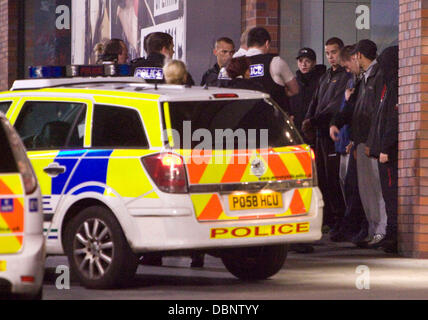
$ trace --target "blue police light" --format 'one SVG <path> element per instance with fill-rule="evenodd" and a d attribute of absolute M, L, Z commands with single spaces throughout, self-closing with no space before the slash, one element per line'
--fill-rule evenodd
<path fill-rule="evenodd" d="M 29 78 L 34 79 L 64 78 L 67 77 L 104 77 L 108 76 L 113 77 L 121 77 L 130 76 L 131 66 L 126 64 L 121 65 L 115 64 L 107 64 L 103 65 L 79 65 L 57 66 L 39 66 L 29 67 Z"/>
<path fill-rule="evenodd" d="M 164 77 L 162 68 L 152 67 L 140 67 L 135 69 L 134 77 L 141 78 L 145 80 L 157 80 L 161 81 Z"/>
<path fill-rule="evenodd" d="M 53 78 L 61 78 L 65 77 L 66 72 L 65 71 L 65 67 L 61 66 L 38 66 L 32 67 L 34 66 L 30 67 L 29 68 L 29 77 L 32 79 Z"/>

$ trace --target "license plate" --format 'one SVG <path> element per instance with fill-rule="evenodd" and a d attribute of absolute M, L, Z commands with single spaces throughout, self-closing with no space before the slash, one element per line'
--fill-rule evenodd
<path fill-rule="evenodd" d="M 6 271 L 7 267 L 7 265 L 6 261 L 0 261 L 0 272 L 2 272 Z"/>
<path fill-rule="evenodd" d="M 243 210 L 260 209 L 275 208 L 279 208 L 283 207 L 282 194 L 277 192 L 273 192 L 269 193 L 246 194 L 240 195 L 229 195 L 229 209 L 233 211 L 234 210 Z"/>

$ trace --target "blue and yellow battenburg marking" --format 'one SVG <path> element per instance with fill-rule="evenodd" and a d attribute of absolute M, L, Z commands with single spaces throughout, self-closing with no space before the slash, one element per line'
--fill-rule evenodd
<path fill-rule="evenodd" d="M 144 172 L 140 158 L 154 152 L 147 150 L 76 150 L 74 151 L 63 151 L 48 153 L 34 152 L 30 152 L 30 157 L 36 172 L 38 176 L 43 194 L 43 210 L 45 214 L 51 214 L 55 212 L 55 206 L 58 201 L 60 196 L 65 194 L 78 196 L 83 193 L 92 192 L 105 196 L 129 198 L 135 198 L 147 193 L 147 198 L 158 198 L 157 194 L 153 192 L 153 187 Z M 42 171 L 47 166 L 53 161 L 65 169 L 64 173 L 52 178 Z"/>

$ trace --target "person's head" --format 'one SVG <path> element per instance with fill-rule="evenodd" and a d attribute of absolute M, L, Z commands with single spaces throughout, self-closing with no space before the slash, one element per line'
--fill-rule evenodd
<path fill-rule="evenodd" d="M 149 55 L 155 53 L 159 53 L 163 55 L 167 58 L 172 59 L 174 52 L 174 44 L 172 36 L 167 33 L 160 32 L 157 32 L 150 34 L 147 39 L 147 51 L 146 51 Z"/>
<path fill-rule="evenodd" d="M 248 34 L 248 39 L 247 44 L 248 48 L 255 48 L 259 49 L 263 51 L 263 53 L 268 53 L 270 47 L 271 39 L 269 32 L 264 28 L 262 27 L 255 27 L 250 30 Z"/>
<path fill-rule="evenodd" d="M 356 75 L 360 74 L 360 67 L 358 62 L 356 58 L 352 53 L 355 48 L 355 45 L 349 45 L 344 47 L 343 47 L 341 51 L 340 52 L 340 57 L 339 55 L 340 60 L 340 64 L 345 68 L 347 72 L 351 72 Z"/>
<path fill-rule="evenodd" d="M 96 63 L 101 63 L 102 61 L 102 57 L 104 50 L 104 43 L 100 42 L 96 44 L 93 50 L 94 58 L 94 59 Z"/>
<path fill-rule="evenodd" d="M 105 61 L 117 62 L 119 64 L 126 64 L 128 61 L 128 49 L 126 45 L 123 40 L 119 39 L 112 39 L 108 41 L 104 47 L 103 56 L 102 60 Z"/>
<path fill-rule="evenodd" d="M 234 42 L 229 38 L 225 37 L 221 37 L 216 41 L 214 50 L 213 51 L 214 54 L 217 58 L 217 62 L 220 67 L 224 67 L 232 58 L 235 51 L 235 49 Z"/>
<path fill-rule="evenodd" d="M 164 66 L 163 71 L 166 83 L 169 84 L 185 84 L 187 80 L 187 70 L 185 65 L 182 61 L 178 60 L 172 60 Z"/>
<path fill-rule="evenodd" d="M 344 46 L 344 44 L 342 40 L 336 37 L 335 37 L 328 39 L 325 44 L 325 51 L 326 57 L 329 63 L 333 69 L 336 69 L 339 65 L 339 55 L 341 50 Z"/>
<path fill-rule="evenodd" d="M 304 74 L 308 73 L 313 70 L 316 64 L 316 53 L 310 48 L 303 48 L 301 49 L 300 49 L 296 58 L 298 67 L 301 73 Z"/>
<path fill-rule="evenodd" d="M 377 45 L 372 41 L 368 39 L 363 39 L 358 42 L 355 47 L 352 53 L 356 58 L 358 62 L 363 70 L 367 70 L 367 69 L 372 62 L 372 61 L 376 59 L 377 55 Z"/>
<path fill-rule="evenodd" d="M 388 84 L 391 81 L 397 81 L 399 65 L 399 50 L 398 46 L 392 46 L 384 49 L 377 59 L 379 63 L 381 69 L 384 75 L 385 82 Z"/>
<path fill-rule="evenodd" d="M 227 73 L 230 78 L 234 79 L 240 76 L 247 79 L 250 77 L 250 67 L 251 63 L 248 57 L 244 56 L 236 58 L 232 58 L 226 68 Z"/>

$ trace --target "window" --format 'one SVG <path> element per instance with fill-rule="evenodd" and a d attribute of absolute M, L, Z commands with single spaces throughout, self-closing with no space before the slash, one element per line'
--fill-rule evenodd
<path fill-rule="evenodd" d="M 48 102 L 26 102 L 23 107 L 15 125 L 16 129 L 28 150 L 70 148 L 82 148 L 85 129 L 85 115 L 86 105 L 78 103 Z"/>
<path fill-rule="evenodd" d="M 211 148 L 216 149 L 238 149 L 267 147 L 265 143 L 270 147 L 277 147 L 302 144 L 303 141 L 282 112 L 267 100 L 259 99 L 246 100 L 202 101 L 169 102 L 171 125 L 173 130 L 174 142 L 182 149 L 203 147 L 205 149 Z"/>
<path fill-rule="evenodd" d="M 139 114 L 136 110 L 120 107 L 104 105 L 95 105 L 93 120 L 93 127 L 92 146 L 100 148 L 118 148 L 123 147 L 148 148 L 148 143 Z"/>
<path fill-rule="evenodd" d="M 0 120 L 0 155 L 1 153 L 0 162 L 0 174 L 5 173 L 11 173 L 18 172 L 18 169 L 16 165 L 15 159 L 13 155 L 10 143 L 7 135 L 3 126 L 3 122 L 4 121 Z"/>
<path fill-rule="evenodd" d="M 4 112 L 2 113 L 6 114 L 11 104 L 11 102 L 0 102 L 0 112 Z"/>

